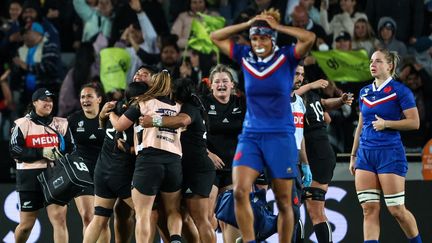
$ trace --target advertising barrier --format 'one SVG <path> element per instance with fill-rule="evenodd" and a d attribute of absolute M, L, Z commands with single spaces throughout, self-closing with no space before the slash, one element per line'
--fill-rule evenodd
<path fill-rule="evenodd" d="M 333 238 L 334 242 L 341 242 L 352 243 L 363 242 L 362 235 L 362 212 L 356 195 L 353 181 L 334 181 L 331 185 L 327 194 L 326 212 L 333 230 Z M 432 181 L 407 181 L 406 194 L 406 205 L 415 216 L 424 242 L 432 242 L 432 230 L 430 222 L 432 221 L 432 198 L 431 194 L 432 188 Z M 14 241 L 13 231 L 19 221 L 18 194 L 16 193 L 14 184 L 0 184 L 0 196 L 1 200 L 0 217 L 0 242 L 13 243 Z M 381 213 L 381 243 L 408 242 L 397 223 L 390 215 L 382 202 Z M 36 222 L 28 242 L 52 242 L 52 228 L 46 215 L 45 210 L 40 210 L 40 216 Z M 81 234 L 82 228 L 81 220 L 75 207 L 72 202 L 68 212 L 68 225 L 70 242 L 82 242 Z M 300 213 L 303 220 L 307 219 L 305 224 L 306 232 L 306 242 L 316 242 L 315 236 L 312 232 L 312 227 L 310 222 L 307 218 L 305 209 L 303 206 Z M 274 203 L 274 196 L 270 189 L 267 194 L 267 200 Z M 277 242 L 277 235 L 273 235 L 266 242 Z M 218 242 L 223 242 L 221 235 L 218 235 Z M 273 203 L 275 210 L 277 210 Z"/>

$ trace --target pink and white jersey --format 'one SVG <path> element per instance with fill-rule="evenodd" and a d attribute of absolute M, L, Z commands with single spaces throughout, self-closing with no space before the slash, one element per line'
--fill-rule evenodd
<path fill-rule="evenodd" d="M 294 96 L 291 100 L 291 109 L 293 114 L 295 127 L 295 136 L 297 149 L 300 150 L 301 148 L 301 142 L 303 138 L 304 122 L 304 116 L 306 112 L 306 108 L 304 104 L 303 100 L 299 95 L 295 94 L 295 99 L 294 101 Z"/>
<path fill-rule="evenodd" d="M 137 136 L 137 131 L 135 128 L 134 137 L 134 142 L 136 146 L 136 153 L 145 148 L 149 148 L 150 147 L 158 149 L 167 151 L 182 156 L 182 150 L 180 140 L 181 129 L 175 129 L 160 127 L 153 127 L 151 128 L 145 128 L 143 131 L 142 141 L 138 142 Z M 140 102 L 139 105 L 140 111 L 142 115 L 155 116 L 155 115 L 164 116 L 177 116 L 180 110 L 181 106 L 180 104 L 176 103 L 171 104 L 163 102 L 157 99 L 153 99 L 145 102 Z"/>

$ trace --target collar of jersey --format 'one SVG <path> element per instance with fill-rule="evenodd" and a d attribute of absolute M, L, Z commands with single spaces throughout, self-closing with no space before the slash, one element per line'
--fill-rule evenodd
<path fill-rule="evenodd" d="M 276 51 L 280 50 L 279 49 L 278 46 L 276 46 L 272 53 L 272 54 L 265 58 L 261 58 L 257 56 L 257 61 L 260 62 L 266 63 L 270 61 L 274 56 Z"/>
<path fill-rule="evenodd" d="M 381 91 L 392 79 L 391 75 L 387 80 L 382 83 L 378 88 L 376 88 L 375 81 L 374 81 L 372 85 L 372 89 L 374 92 L 377 91 Z"/>

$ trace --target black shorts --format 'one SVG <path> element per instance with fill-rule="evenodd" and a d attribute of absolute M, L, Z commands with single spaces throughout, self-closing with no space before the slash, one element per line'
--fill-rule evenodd
<path fill-rule="evenodd" d="M 180 190 L 182 185 L 182 173 L 181 156 L 167 152 L 151 155 L 147 154 L 143 155 L 139 154 L 136 159 L 135 168 L 132 181 L 132 187 L 137 189 L 141 193 L 145 195 L 156 195 L 159 191 L 164 192 L 174 192 Z"/>
<path fill-rule="evenodd" d="M 184 177 L 183 180 L 183 185 L 182 189 L 184 197 L 187 198 L 197 195 L 207 198 L 209 197 L 213 184 L 216 175 L 214 169 L 213 171 L 197 172 L 190 172 L 186 170 L 183 170 Z"/>
<path fill-rule="evenodd" d="M 104 173 L 99 173 L 95 172 L 94 181 L 95 195 L 104 198 L 113 199 L 117 198 L 124 199 L 131 197 L 131 188 L 132 174 L 128 175 L 112 175 Z"/>
<path fill-rule="evenodd" d="M 224 170 L 216 170 L 216 176 L 213 184 L 220 189 L 231 185 L 233 184 L 232 179 L 232 171 Z"/>
<path fill-rule="evenodd" d="M 31 212 L 36 211 L 44 207 L 45 203 L 43 193 L 34 191 L 19 191 L 20 211 L 25 212 Z"/>
<path fill-rule="evenodd" d="M 328 184 L 331 182 L 336 163 L 336 158 L 333 150 L 329 141 L 327 133 L 325 129 L 316 129 L 318 130 L 311 131 L 305 134 L 305 142 L 307 155 L 309 163 L 313 178 L 313 180 L 318 182 L 321 184 Z"/>
<path fill-rule="evenodd" d="M 89 185 L 91 186 L 85 187 L 83 191 L 78 194 L 77 195 L 76 197 L 87 195 L 94 196 L 95 194 L 95 192 L 94 185 Z M 96 165 L 95 161 L 84 160 L 84 162 L 88 169 L 91 177 L 93 180 L 94 182 L 94 177 L 95 165 Z"/>

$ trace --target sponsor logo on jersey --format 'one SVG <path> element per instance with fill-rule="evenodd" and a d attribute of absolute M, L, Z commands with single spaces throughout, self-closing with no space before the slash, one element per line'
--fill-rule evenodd
<path fill-rule="evenodd" d="M 226 117 L 222 122 L 223 123 L 229 123 L 229 121 Z"/>
<path fill-rule="evenodd" d="M 92 139 L 90 140 L 95 139 L 96 139 L 96 137 L 93 133 L 90 137 L 89 135 L 89 139 Z"/>
<path fill-rule="evenodd" d="M 294 119 L 294 123 L 297 129 L 298 128 L 304 128 L 304 114 L 299 112 L 293 112 Z"/>
<path fill-rule="evenodd" d="M 59 141 L 57 135 L 55 134 L 43 134 L 41 135 L 28 135 L 25 140 L 26 146 L 26 147 L 33 148 L 55 147 L 57 147 L 59 145 Z"/>

